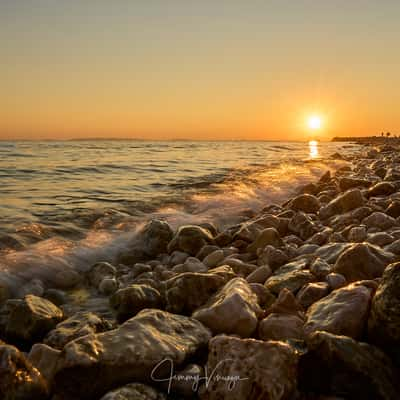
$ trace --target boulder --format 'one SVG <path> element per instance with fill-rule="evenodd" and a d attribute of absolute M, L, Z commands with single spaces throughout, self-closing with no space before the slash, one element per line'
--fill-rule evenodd
<path fill-rule="evenodd" d="M 162 301 L 160 292 L 154 288 L 147 285 L 140 284 L 134 284 L 119 290 L 110 297 L 110 304 L 112 308 L 116 310 L 116 314 L 117 320 L 121 323 L 134 316 L 143 309 L 148 308 L 160 308 L 162 304 Z"/>
<path fill-rule="evenodd" d="M 5 304 L 2 310 L 2 316 L 0 325 L 0 329 L 4 332 L 4 336 L 14 343 L 24 345 L 39 341 L 63 319 L 63 312 L 56 306 L 48 300 L 32 295 L 27 295 L 24 299 L 12 300 L 8 300 Z"/>
<path fill-rule="evenodd" d="M 312 221 L 307 215 L 302 212 L 297 212 L 290 220 L 288 226 L 289 230 L 294 233 L 298 235 L 301 239 L 306 240 L 313 236 L 317 231 L 317 229 L 315 225 Z"/>
<path fill-rule="evenodd" d="M 344 286 L 346 286 L 347 282 L 345 277 L 343 275 L 336 273 L 329 273 L 325 278 L 325 280 L 329 286 L 331 290 L 335 290 Z"/>
<path fill-rule="evenodd" d="M 331 217 L 334 215 L 344 213 L 355 209 L 364 205 L 364 199 L 360 190 L 358 189 L 352 189 L 338 196 L 332 200 L 325 206 L 320 209 L 319 214 L 322 219 L 326 219 Z"/>
<path fill-rule="evenodd" d="M 222 335 L 213 338 L 209 344 L 209 355 L 207 365 L 208 372 L 214 371 L 213 376 L 209 376 L 204 392 L 199 396 L 203 400 L 255 400 L 259 399 L 280 400 L 288 399 L 295 393 L 297 384 L 297 370 L 298 356 L 295 350 L 289 345 L 282 342 L 271 341 L 267 342 L 251 339 L 241 339 Z M 230 379 L 218 379 L 218 376 Z"/>
<path fill-rule="evenodd" d="M 319 257 L 325 261 L 329 264 L 334 264 L 338 258 L 344 251 L 352 246 L 352 244 L 350 243 L 328 243 L 328 244 L 321 246 L 315 253 L 315 255 Z"/>
<path fill-rule="evenodd" d="M 302 307 L 306 309 L 317 301 L 329 294 L 330 290 L 328 283 L 324 282 L 318 282 L 314 283 L 309 283 L 303 286 L 296 296 L 298 300 Z"/>
<path fill-rule="evenodd" d="M 359 338 L 363 332 L 367 322 L 372 294 L 372 289 L 362 285 L 352 284 L 345 287 L 338 289 L 310 306 L 306 314 L 307 320 L 304 329 L 306 334 L 309 335 L 319 330 L 328 332 L 339 335 L 344 335 L 355 338 Z"/>
<path fill-rule="evenodd" d="M 265 264 L 269 266 L 273 271 L 285 264 L 289 261 L 289 257 L 286 251 L 276 248 L 268 244 L 260 253 L 259 251 L 258 264 Z"/>
<path fill-rule="evenodd" d="M 203 263 L 206 267 L 211 268 L 215 267 L 225 258 L 224 251 L 220 249 L 218 249 L 209 254 L 203 259 Z"/>
<path fill-rule="evenodd" d="M 274 295 L 263 285 L 259 283 L 249 283 L 249 285 L 254 293 L 255 293 L 258 299 L 258 302 L 260 306 L 264 309 L 269 307 L 274 303 L 276 299 Z"/>
<path fill-rule="evenodd" d="M 267 265 L 263 265 L 258 268 L 253 272 L 246 277 L 246 280 L 250 283 L 264 283 L 272 273 L 271 268 Z"/>
<path fill-rule="evenodd" d="M 116 268 L 108 262 L 101 262 L 94 264 L 86 274 L 86 277 L 90 285 L 91 285 L 97 289 L 104 278 L 114 278 L 117 272 Z"/>
<path fill-rule="evenodd" d="M 344 177 L 339 180 L 339 186 L 342 192 L 343 191 L 344 191 L 358 187 L 367 187 L 371 185 L 371 182 L 367 180 L 363 179 L 354 178 L 348 177 Z"/>
<path fill-rule="evenodd" d="M 362 222 L 365 225 L 369 228 L 376 228 L 380 230 L 385 230 L 393 227 L 398 225 L 397 220 L 392 217 L 389 216 L 382 212 L 373 212 L 371 215 L 363 219 Z"/>
<path fill-rule="evenodd" d="M 393 355 L 398 365 L 400 365 L 400 350 L 399 346 L 400 338 L 400 263 L 398 262 L 388 266 L 385 270 L 375 295 L 372 300 L 370 317 L 368 323 L 368 336 L 371 341 L 387 350 L 388 354 Z"/>
<path fill-rule="evenodd" d="M 304 321 L 299 315 L 289 314 L 271 313 L 259 323 L 258 333 L 258 337 L 263 340 L 273 340 L 284 341 L 289 339 L 304 340 L 304 331 L 303 329 Z"/>
<path fill-rule="evenodd" d="M 48 388 L 46 382 L 38 370 L 31 365 L 31 364 L 25 357 L 16 347 L 0 343 L 0 398 L 3 400 L 36 400 L 47 399 L 48 395 Z"/>
<path fill-rule="evenodd" d="M 387 245 L 393 242 L 395 239 L 393 236 L 388 233 L 384 232 L 379 232 L 375 233 L 369 234 L 367 239 L 366 240 L 368 243 L 382 247 Z"/>
<path fill-rule="evenodd" d="M 301 391 L 307 393 L 336 395 L 343 399 L 394 400 L 399 399 L 398 377 L 388 357 L 376 347 L 356 341 L 346 336 L 338 336 L 325 332 L 316 332 L 307 339 L 308 351 L 300 358 L 299 367 L 299 386 Z"/>
<path fill-rule="evenodd" d="M 43 342 L 48 345 L 56 349 L 62 350 L 67 343 L 79 337 L 91 334 L 102 332 L 111 329 L 110 323 L 109 323 L 92 312 L 83 312 L 77 312 L 77 313 L 65 320 L 61 322 L 52 330 L 45 337 Z"/>
<path fill-rule="evenodd" d="M 267 312 L 268 314 L 272 313 L 285 314 L 291 314 L 299 316 L 303 319 L 304 315 L 304 310 L 303 308 L 295 297 L 292 292 L 287 289 L 280 290 L 280 292 L 278 297 L 274 303 L 268 308 Z"/>
<path fill-rule="evenodd" d="M 201 322 L 211 330 L 215 334 L 223 333 L 230 334 L 235 334 L 244 337 L 250 337 L 257 328 L 258 318 L 262 312 L 258 303 L 258 299 L 247 282 L 242 278 L 236 278 L 230 281 L 203 306 L 193 313 L 193 317 Z"/>
<path fill-rule="evenodd" d="M 100 400 L 166 400 L 167 398 L 164 394 L 152 387 L 144 384 L 138 383 L 130 383 L 130 384 L 120 387 L 109 392 L 103 396 Z"/>
<path fill-rule="evenodd" d="M 287 272 L 280 272 L 280 270 L 277 270 L 274 275 L 267 279 L 265 285 L 272 293 L 277 295 L 281 290 L 285 288 L 296 294 L 305 284 L 315 281 L 315 277 L 312 273 L 307 270 L 300 270 L 296 269 L 294 270 L 290 270 Z"/>
<path fill-rule="evenodd" d="M 47 382 L 49 386 L 51 386 L 59 357 L 62 351 L 53 348 L 45 344 L 41 343 L 37 343 L 32 346 L 28 356 L 28 361 L 39 371 L 42 376 Z"/>
<path fill-rule="evenodd" d="M 396 218 L 400 217 L 400 201 L 395 201 L 397 200 L 393 201 L 392 201 L 386 209 L 384 213 L 394 218 Z"/>
<path fill-rule="evenodd" d="M 298 211 L 302 211 L 306 213 L 317 213 L 321 206 L 319 200 L 315 196 L 308 194 L 303 194 L 298 196 L 291 200 L 290 204 L 289 202 L 289 207 L 293 210 Z"/>
<path fill-rule="evenodd" d="M 400 238 L 389 245 L 385 247 L 385 251 L 396 255 L 400 255 Z"/>
<path fill-rule="evenodd" d="M 247 251 L 251 253 L 256 253 L 258 249 L 263 249 L 265 246 L 270 245 L 274 247 L 279 247 L 283 245 L 283 242 L 278 232 L 275 228 L 266 228 L 260 232 L 255 241 L 247 247 Z"/>
<path fill-rule="evenodd" d="M 166 290 L 165 294 L 166 310 L 175 313 L 190 314 L 209 300 L 210 297 L 227 282 L 236 276 L 229 266 L 222 266 L 205 273 L 183 273 L 166 281 Z"/>
<path fill-rule="evenodd" d="M 321 258 L 317 257 L 311 264 L 309 268 L 310 272 L 315 276 L 322 279 L 326 277 L 331 271 L 332 270 L 332 266 L 326 262 L 326 261 Z"/>
<path fill-rule="evenodd" d="M 136 316 L 127 321 L 116 329 L 103 333 L 81 337 L 69 343 L 64 347 L 57 364 L 57 369 L 54 379 L 54 386 L 59 397 L 63 399 L 86 400 L 96 400 L 113 388 L 134 382 L 147 381 L 151 378 L 152 372 L 163 360 L 170 359 L 175 367 L 179 367 L 190 357 L 207 344 L 211 336 L 209 331 L 201 323 L 194 319 L 157 310 L 144 310 Z M 157 367 L 157 376 L 162 377 L 169 376 L 169 371 Z"/>
<path fill-rule="evenodd" d="M 380 182 L 372 186 L 368 191 L 368 197 L 381 196 L 387 196 L 393 194 L 396 190 L 395 186 L 392 184 L 388 182 Z"/>
<path fill-rule="evenodd" d="M 361 243 L 359 244 L 355 244 L 340 255 L 335 264 L 333 270 L 338 273 L 342 274 L 349 282 L 366 279 L 373 279 L 381 276 L 385 268 L 393 259 L 394 255 L 381 249 L 380 247 L 365 243 Z"/>
<path fill-rule="evenodd" d="M 213 237 L 209 230 L 202 228 L 198 226 L 190 225 L 180 227 L 168 245 L 168 252 L 170 253 L 176 250 L 182 251 L 187 253 L 192 256 L 196 255 L 203 246 L 207 244 L 213 243 Z"/>
<path fill-rule="evenodd" d="M 351 228 L 348 234 L 348 240 L 351 242 L 359 243 L 362 242 L 366 239 L 367 235 L 367 230 L 365 226 L 357 226 L 352 228 Z"/>

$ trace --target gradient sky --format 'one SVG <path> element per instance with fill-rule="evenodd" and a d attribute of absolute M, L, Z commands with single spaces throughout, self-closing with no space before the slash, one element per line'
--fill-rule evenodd
<path fill-rule="evenodd" d="M 400 134 L 400 0 L 290 0 L 195 0 L 0 0 L 0 138 L 40 138 L 107 137 L 229 139 L 307 139 L 311 136 L 304 122 L 309 114 L 320 113 L 326 122 L 319 137 L 329 138 L 335 135 L 370 135 L 385 130 Z"/>

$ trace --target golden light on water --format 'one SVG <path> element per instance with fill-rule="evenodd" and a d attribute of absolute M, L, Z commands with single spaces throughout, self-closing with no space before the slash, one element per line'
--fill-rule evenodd
<path fill-rule="evenodd" d="M 309 150 L 310 158 L 317 158 L 319 156 L 318 145 L 318 141 L 314 140 L 310 140 L 312 141 L 309 141 Z"/>

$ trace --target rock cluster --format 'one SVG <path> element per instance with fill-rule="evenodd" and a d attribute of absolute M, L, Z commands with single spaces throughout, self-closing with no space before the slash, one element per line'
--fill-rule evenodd
<path fill-rule="evenodd" d="M 87 400 L 137 399 L 142 400 L 186 399 L 281 400 L 365 399 L 399 400 L 400 340 L 400 159 L 397 148 L 382 147 L 364 150 L 348 161 L 341 169 L 326 172 L 318 182 L 308 184 L 282 205 L 268 205 L 257 215 L 251 214 L 241 223 L 222 230 L 210 223 L 180 226 L 174 231 L 166 221 L 152 220 L 139 229 L 129 248 L 122 250 L 113 263 L 101 262 L 87 268 L 82 276 L 71 270 L 60 273 L 53 286 L 36 279 L 21 286 L 15 299 L 5 282 L 0 283 L 0 399 Z M 91 295 L 102 300 L 94 311 Z"/>

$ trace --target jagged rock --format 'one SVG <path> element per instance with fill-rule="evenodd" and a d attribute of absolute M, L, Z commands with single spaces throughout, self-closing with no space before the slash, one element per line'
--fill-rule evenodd
<path fill-rule="evenodd" d="M 110 324 L 92 312 L 79 312 L 60 323 L 52 330 L 47 334 L 44 340 L 44 343 L 56 349 L 62 349 L 67 343 L 79 337 L 91 334 L 93 334 L 105 331 L 111 328 Z"/>
<path fill-rule="evenodd" d="M 283 242 L 278 232 L 275 228 L 266 228 L 260 232 L 256 239 L 253 243 L 248 246 L 247 251 L 251 253 L 256 253 L 257 249 L 261 249 L 268 245 L 275 247 L 279 247 L 283 245 Z"/>
<path fill-rule="evenodd" d="M 298 292 L 296 297 L 301 305 L 306 309 L 317 301 L 329 294 L 330 290 L 328 283 L 324 282 L 317 282 L 315 283 L 309 283 L 302 287 L 300 291 Z"/>
<path fill-rule="evenodd" d="M 393 254 L 387 252 L 376 246 L 365 243 L 359 243 L 361 244 L 356 244 L 346 250 L 340 255 L 335 264 L 333 270 L 338 273 L 342 274 L 349 282 L 366 279 L 373 279 L 381 276 L 385 268 L 393 259 Z"/>
<path fill-rule="evenodd" d="M 176 368 L 181 365 L 198 350 L 207 344 L 211 336 L 207 328 L 195 319 L 177 315 L 158 310 L 144 310 L 136 316 L 127 321 L 116 329 L 103 333 L 85 336 L 68 343 L 60 355 L 54 380 L 54 385 L 60 398 L 71 400 L 93 400 L 97 399 L 115 387 L 137 381 L 148 381 L 154 369 L 162 360 L 170 359 Z M 168 371 L 159 370 L 157 374 L 161 377 L 168 375 Z"/>
<path fill-rule="evenodd" d="M 369 228 L 377 228 L 381 230 L 385 230 L 395 226 L 398 225 L 396 219 L 393 218 L 389 216 L 382 212 L 373 212 L 371 215 L 363 219 L 362 223 L 365 225 Z"/>
<path fill-rule="evenodd" d="M 353 399 L 384 400 L 397 400 L 399 392 L 397 375 L 388 357 L 376 347 L 356 341 L 344 336 L 338 336 L 325 332 L 316 332 L 307 340 L 308 352 L 300 358 L 299 369 L 299 388 L 306 393 L 339 395 L 340 398 Z"/>
<path fill-rule="evenodd" d="M 134 316 L 143 309 L 148 308 L 160 308 L 162 304 L 162 301 L 160 292 L 152 287 L 145 285 L 134 284 L 119 290 L 110 298 L 110 304 L 112 308 L 116 310 L 116 314 L 118 322 L 123 322 Z"/>
<path fill-rule="evenodd" d="M 325 245 L 320 247 L 315 253 L 315 255 L 321 258 L 330 264 L 334 264 L 342 253 L 347 249 L 351 247 L 353 245 L 350 243 L 329 243 Z"/>
<path fill-rule="evenodd" d="M 368 335 L 370 340 L 380 346 L 387 350 L 388 354 L 393 355 L 398 365 L 400 365 L 400 350 L 399 346 L 400 336 L 400 263 L 398 262 L 390 265 L 386 268 L 374 297 L 372 301 L 370 317 L 368 323 Z"/>
<path fill-rule="evenodd" d="M 327 204 L 327 205 L 321 208 L 319 212 L 321 218 L 326 219 L 331 217 L 334 215 L 344 213 L 360 207 L 364 205 L 364 200 L 361 191 L 358 189 L 352 189 L 338 196 Z"/>
<path fill-rule="evenodd" d="M 48 300 L 32 295 L 28 295 L 23 299 L 8 300 L 5 304 L 2 310 L 3 317 L 0 329 L 3 330 L 5 337 L 9 338 L 14 343 L 29 344 L 40 340 L 63 319 L 63 312 L 56 306 Z"/>
<path fill-rule="evenodd" d="M 279 294 L 276 300 L 267 311 L 268 313 L 291 314 L 299 316 L 302 318 L 304 317 L 304 310 L 303 308 L 295 297 L 292 292 L 287 289 L 282 289 Z"/>
<path fill-rule="evenodd" d="M 236 276 L 229 266 L 222 266 L 210 271 L 207 273 L 183 273 L 166 281 L 166 291 L 165 295 L 166 301 L 166 310 L 175 313 L 190 314 L 196 309 L 203 305 L 211 296 L 227 282 Z"/>
<path fill-rule="evenodd" d="M 279 294 L 280 291 L 285 288 L 291 291 L 295 294 L 302 286 L 315 280 L 315 278 L 313 274 L 307 270 L 300 270 L 296 269 L 285 272 L 286 271 L 281 272 L 281 269 L 279 269 L 265 282 L 265 286 L 274 294 Z"/>
<path fill-rule="evenodd" d="M 232 334 L 236 334 L 242 337 L 250 337 L 257 327 L 258 317 L 262 311 L 258 304 L 258 299 L 245 279 L 241 278 L 236 278 L 230 281 L 203 306 L 193 313 L 193 317 L 201 322 L 211 330 L 215 334 L 221 333 Z"/>
<path fill-rule="evenodd" d="M 213 237 L 209 230 L 202 228 L 198 226 L 190 225 L 185 226 L 181 226 L 176 233 L 168 245 L 168 252 L 170 253 L 176 250 L 182 251 L 187 253 L 192 256 L 196 255 L 199 250 L 205 245 L 213 242 Z"/>
<path fill-rule="evenodd" d="M 277 249 L 272 246 L 266 246 L 259 254 L 258 260 L 258 264 L 268 265 L 273 271 L 285 264 L 289 261 L 289 257 L 286 251 L 280 250 L 282 249 Z"/>
<path fill-rule="evenodd" d="M 291 200 L 290 204 L 289 202 L 289 207 L 293 210 L 298 211 L 302 211 L 306 213 L 317 213 L 321 206 L 319 200 L 315 196 L 308 194 L 303 194 L 298 196 Z"/>
<path fill-rule="evenodd" d="M 388 182 L 380 182 L 372 186 L 368 191 L 368 195 L 369 197 L 378 196 L 387 196 L 395 192 L 396 190 L 395 186 Z"/>
<path fill-rule="evenodd" d="M 165 395 L 154 388 L 140 383 L 132 383 L 113 390 L 104 395 L 100 400 L 166 400 L 167 398 Z"/>
<path fill-rule="evenodd" d="M 357 226 L 352 228 L 351 228 L 348 234 L 348 240 L 351 242 L 360 243 L 364 241 L 366 239 L 367 235 L 367 230 L 365 226 Z"/>
<path fill-rule="evenodd" d="M 317 229 L 312 221 L 307 215 L 302 212 L 298 212 L 297 214 L 290 219 L 288 227 L 290 231 L 298 235 L 301 239 L 306 240 L 313 236 L 317 231 Z"/>
<path fill-rule="evenodd" d="M 259 338 L 266 341 L 269 340 L 277 340 L 282 341 L 290 339 L 304 340 L 304 329 L 303 331 L 304 320 L 297 315 L 287 314 L 271 313 L 259 323 L 258 334 Z"/>
<path fill-rule="evenodd" d="M 306 334 L 309 335 L 320 330 L 340 335 L 344 335 L 355 338 L 361 337 L 367 321 L 372 293 L 371 289 L 359 284 L 352 284 L 345 287 L 338 289 L 310 306 L 307 312 L 307 320 L 304 329 Z"/>
<path fill-rule="evenodd" d="M 330 273 L 332 269 L 331 265 L 321 258 L 317 257 L 311 264 L 309 269 L 311 273 L 317 277 L 318 278 L 324 278 Z"/>
<path fill-rule="evenodd" d="M 264 283 L 272 273 L 271 268 L 267 265 L 263 265 L 258 268 L 253 272 L 246 277 L 246 280 L 250 283 Z"/>
<path fill-rule="evenodd" d="M 203 400 L 255 400 L 259 399 L 280 400 L 288 399 L 296 391 L 298 355 L 290 345 L 280 342 L 271 341 L 267 342 L 251 339 L 241 339 L 221 335 L 213 338 L 209 344 L 208 371 L 215 371 L 220 376 L 226 376 L 235 377 L 230 386 L 228 381 L 211 377 L 206 388 L 199 398 Z"/>
<path fill-rule="evenodd" d="M 274 303 L 276 299 L 274 295 L 263 285 L 258 283 L 250 283 L 249 285 L 252 290 L 256 295 L 257 296 L 259 305 L 264 309 L 268 308 L 269 307 Z"/>
<path fill-rule="evenodd" d="M 335 290 L 344 286 L 347 284 L 346 278 L 342 275 L 337 273 L 329 273 L 325 278 L 325 279 L 329 286 L 331 290 Z"/>
<path fill-rule="evenodd" d="M 36 400 L 47 399 L 48 395 L 48 389 L 47 384 L 37 369 L 33 367 L 25 357 L 16 347 L 0 343 L 0 398 L 3 400 Z"/>

